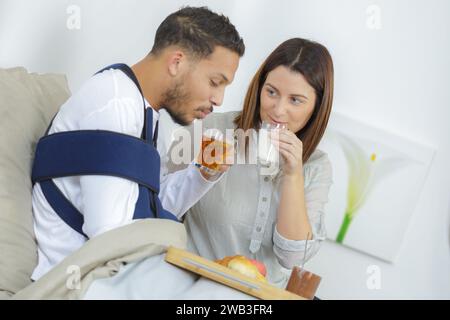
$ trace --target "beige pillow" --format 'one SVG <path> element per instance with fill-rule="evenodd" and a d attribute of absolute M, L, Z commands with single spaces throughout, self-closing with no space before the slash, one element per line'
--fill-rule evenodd
<path fill-rule="evenodd" d="M 31 168 L 35 147 L 38 140 L 44 133 L 50 121 L 61 105 L 66 101 L 70 94 L 65 76 L 53 74 L 40 75 L 36 74 L 29 74 L 23 67 L 8 69 L 0 69 L 0 298 L 7 298 L 31 283 L 30 276 L 37 263 L 37 249 L 33 230 L 31 196 Z"/>

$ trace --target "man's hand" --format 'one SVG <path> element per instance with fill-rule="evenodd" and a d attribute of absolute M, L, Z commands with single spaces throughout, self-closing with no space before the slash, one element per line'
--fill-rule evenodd
<path fill-rule="evenodd" d="M 234 145 L 230 143 L 225 143 L 221 141 L 216 140 L 209 144 L 205 149 L 200 151 L 200 153 L 197 158 L 197 163 L 202 164 L 202 151 L 203 153 L 203 158 L 208 164 L 211 163 L 214 169 L 212 169 L 203 165 L 199 168 L 200 172 L 204 178 L 210 181 L 214 181 L 230 168 L 233 163 L 234 165 Z"/>
<path fill-rule="evenodd" d="M 203 170 L 202 168 L 199 168 L 200 172 L 205 179 L 209 181 L 214 181 L 219 177 L 220 177 L 222 173 L 227 171 L 231 166 L 229 165 L 220 165 L 218 169 L 213 171 L 215 172 Z"/>

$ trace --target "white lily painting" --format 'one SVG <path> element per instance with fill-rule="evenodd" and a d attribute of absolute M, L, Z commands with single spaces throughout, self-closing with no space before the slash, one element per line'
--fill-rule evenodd
<path fill-rule="evenodd" d="M 433 149 L 400 136 L 373 127 L 340 114 L 332 113 L 326 134 L 318 148 L 327 152 L 333 167 L 333 180 L 326 211 L 326 225 L 329 239 L 341 244 L 374 256 L 386 261 L 393 262 L 398 251 L 424 184 L 434 153 Z"/>

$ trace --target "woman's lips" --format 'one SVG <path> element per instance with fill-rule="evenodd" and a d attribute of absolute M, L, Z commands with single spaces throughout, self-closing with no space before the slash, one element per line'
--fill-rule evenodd
<path fill-rule="evenodd" d="M 287 125 L 287 122 L 284 122 L 278 121 L 274 119 L 270 116 L 268 116 L 270 120 L 274 123 L 278 124 L 282 124 Z"/>

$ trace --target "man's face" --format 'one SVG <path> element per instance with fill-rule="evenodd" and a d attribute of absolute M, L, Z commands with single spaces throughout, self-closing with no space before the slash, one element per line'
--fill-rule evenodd
<path fill-rule="evenodd" d="M 225 87 L 233 81 L 235 73 L 239 64 L 239 55 L 232 51 L 223 47 L 216 46 L 212 54 L 205 58 L 199 60 L 187 61 L 188 65 L 185 70 L 175 77 L 172 84 L 169 89 L 164 92 L 163 97 L 163 106 L 171 116 L 174 121 L 182 125 L 188 125 L 195 119 L 203 119 L 208 114 L 213 111 L 213 106 L 220 106 L 223 101 Z"/>

